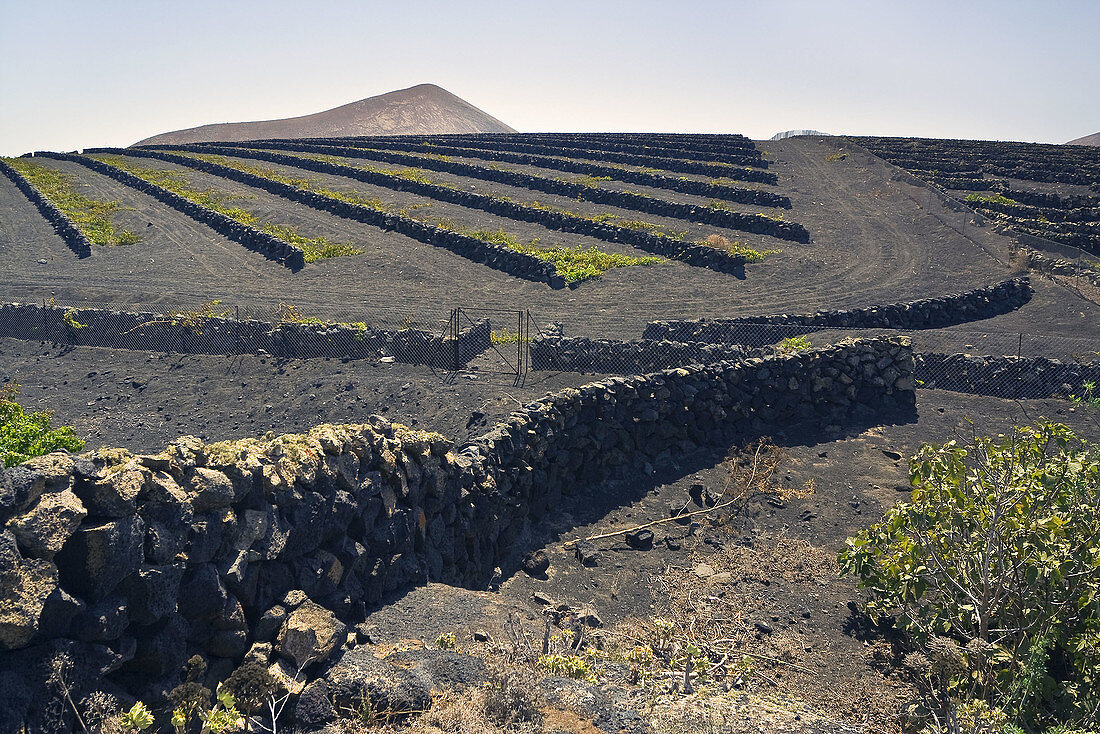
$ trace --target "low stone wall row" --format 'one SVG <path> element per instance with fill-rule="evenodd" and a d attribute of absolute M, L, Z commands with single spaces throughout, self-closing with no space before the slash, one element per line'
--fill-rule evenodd
<path fill-rule="evenodd" d="M 97 148 L 86 151 L 92 153 L 107 153 L 164 160 L 256 187 L 290 200 L 349 219 L 399 233 L 426 244 L 442 248 L 478 263 L 524 279 L 546 283 L 553 288 L 564 288 L 567 284 L 553 264 L 530 255 L 522 254 L 504 246 L 488 243 L 469 236 L 416 221 L 410 218 L 339 200 L 256 175 L 189 157 L 140 149 Z M 209 146 L 203 146 L 209 152 L 225 152 Z"/>
<path fill-rule="evenodd" d="M 500 151 L 489 149 L 456 147 L 426 144 L 386 142 L 379 143 L 379 147 L 394 148 L 484 159 L 547 168 L 600 177 L 607 176 L 613 179 L 732 202 L 791 208 L 789 197 L 771 191 L 742 188 L 646 171 L 627 168 L 621 165 L 606 165 L 581 160 L 518 152 Z"/>
<path fill-rule="evenodd" d="M 720 226 L 730 226 L 732 213 L 717 209 L 670 202 L 640 194 L 600 188 L 552 178 L 399 152 L 369 148 L 341 147 L 302 142 L 286 142 L 238 146 L 251 148 L 302 152 L 370 160 L 444 172 L 476 179 L 497 182 L 512 186 L 653 214 Z M 724 187 L 727 200 L 763 206 L 783 206 L 790 208 L 789 198 L 771 192 Z M 231 144 L 224 144 L 231 151 Z M 432 147 L 429 151 L 438 152 Z"/>
<path fill-rule="evenodd" d="M 243 224 L 231 218 L 190 201 L 164 188 L 97 160 L 81 155 L 40 151 L 35 153 L 35 157 L 44 157 L 77 163 L 155 198 L 165 204 L 210 227 L 223 236 L 293 270 L 300 270 L 305 264 L 303 251 L 298 247 L 251 226 Z"/>
<path fill-rule="evenodd" d="M 650 322 L 642 334 L 644 339 L 686 342 L 728 343 L 756 346 L 773 343 L 785 338 L 828 328 L 888 328 L 909 330 L 939 328 L 988 318 L 1015 310 L 1028 302 L 1033 294 L 1028 277 L 1019 277 L 988 287 L 940 297 L 857 309 L 820 311 L 810 315 L 789 315 L 785 314 L 724 319 L 668 320 Z"/>
<path fill-rule="evenodd" d="M 91 256 L 91 243 L 66 215 L 33 186 L 25 177 L 5 162 L 0 161 L 0 172 L 7 176 L 31 202 L 35 205 L 46 220 L 50 223 L 65 242 L 81 259 Z"/>
<path fill-rule="evenodd" d="M 992 200 L 966 201 L 969 206 L 988 210 L 1027 220 L 1038 220 L 1045 219 L 1050 222 L 1095 222 L 1100 221 L 1100 208 L 1095 207 L 1085 208 L 1053 208 L 1020 203 L 1010 204 Z"/>
<path fill-rule="evenodd" d="M 594 154 L 623 154 L 650 158 L 650 165 L 660 166 L 663 160 L 694 161 L 735 165 L 758 169 L 768 169 L 769 162 L 761 157 L 761 153 L 754 149 L 739 148 L 735 150 L 709 148 L 701 145 L 688 147 L 658 142 L 647 144 L 601 140 L 573 140 L 549 138 L 536 134 L 523 134 L 522 138 L 492 142 L 496 145 L 545 145 L 557 149 L 559 154 L 588 156 Z"/>
<path fill-rule="evenodd" d="M 631 152 L 644 154 L 653 151 L 680 158 L 691 158 L 690 154 L 705 152 L 724 155 L 729 158 L 698 158 L 698 160 L 724 160 L 736 158 L 760 159 L 761 155 L 754 142 L 746 138 L 703 136 L 692 138 L 685 136 L 669 136 L 628 133 L 621 134 L 604 133 L 575 134 L 571 133 L 518 133 L 497 135 L 492 139 L 507 142 L 533 142 L 557 146 L 561 148 Z M 458 134 L 454 137 L 461 139 L 475 136 Z M 764 160 L 760 167 L 766 168 L 768 163 Z"/>
<path fill-rule="evenodd" d="M 942 389 L 966 393 L 1013 399 L 1076 398 L 1100 397 L 1100 390 L 1094 388 L 1093 395 L 1087 396 L 1086 382 L 1100 387 L 1100 363 L 1077 363 L 1041 358 L 1025 358 L 1001 356 L 976 356 L 960 354 L 917 353 L 915 374 L 919 387 Z"/>
<path fill-rule="evenodd" d="M 581 337 L 541 336 L 532 339 L 529 346 L 531 368 L 537 370 L 605 373 L 610 374 L 636 374 L 693 364 L 704 364 L 744 358 L 751 350 L 741 345 L 697 343 L 645 340 L 621 341 Z"/>
<path fill-rule="evenodd" d="M 777 175 L 768 171 L 733 165 L 679 158 L 591 149 L 573 149 L 565 150 L 554 144 L 545 144 L 472 139 L 463 142 L 467 145 L 505 151 L 531 153 L 539 155 L 564 156 L 580 159 L 645 167 L 680 173 L 697 174 L 734 180 L 775 185 L 779 182 Z"/>
<path fill-rule="evenodd" d="M 1100 207 L 1100 198 L 1094 195 L 1062 194 L 1051 192 L 1032 191 L 1019 189 L 1006 188 L 1004 195 L 1018 203 L 1037 207 L 1061 209 L 1071 209 L 1094 208 Z"/>
<path fill-rule="evenodd" d="M 90 308 L 74 308 L 51 305 L 0 303 L 0 336 L 75 345 L 156 351 L 171 353 L 234 355 L 265 353 L 278 358 L 305 359 L 309 358 L 374 359 L 391 356 L 395 361 L 447 369 L 457 369 L 491 346 L 491 328 L 489 321 L 482 319 L 458 334 L 458 341 L 419 329 L 374 329 L 365 324 L 271 322 L 256 320 L 239 320 L 197 313 L 168 315 L 146 312 L 129 312 Z"/>
<path fill-rule="evenodd" d="M 1100 386 L 1100 363 L 1077 363 L 1046 359 L 917 352 L 914 375 L 920 388 L 935 388 L 1008 399 L 1033 399 L 1085 397 L 1090 383 Z M 775 350 L 764 346 L 754 349 L 739 345 L 638 340 L 632 341 L 595 340 L 581 337 L 550 336 L 533 339 L 530 346 L 532 369 L 626 375 L 693 364 L 707 364 L 726 360 L 774 354 Z M 1095 396 L 1100 398 L 1100 391 L 1094 388 Z"/>
<path fill-rule="evenodd" d="M 337 175 L 396 190 L 408 191 L 501 216 L 542 225 L 550 229 L 591 236 L 607 241 L 626 243 L 646 251 L 690 264 L 723 272 L 740 272 L 745 262 L 745 257 L 714 248 L 595 221 L 576 216 L 536 208 L 488 196 L 330 163 L 251 149 L 227 149 L 209 145 L 186 145 L 177 149 L 195 152 L 255 159 L 333 175 Z M 290 199 L 360 221 L 376 222 L 412 237 L 434 244 L 441 242 L 450 249 L 470 258 L 489 257 L 484 263 L 499 269 L 510 267 L 518 271 L 511 273 L 536 280 L 540 278 L 520 274 L 528 271 L 525 263 L 532 261 L 529 269 L 554 267 L 545 262 L 498 245 L 493 245 L 408 218 L 347 203 L 226 167 L 173 154 L 147 150 L 110 150 L 114 152 L 160 159 L 195 168 L 260 187 Z M 553 287 L 564 287 L 564 281 L 555 272 Z"/>
<path fill-rule="evenodd" d="M 606 176 L 616 180 L 737 203 L 789 208 L 791 203 L 787 196 L 770 191 L 734 187 L 686 177 L 679 177 L 576 159 L 526 153 L 502 151 L 486 148 L 461 147 L 461 140 L 452 144 L 408 141 L 387 138 L 363 140 L 321 139 L 310 139 L 310 144 L 345 150 L 359 150 L 365 148 L 408 151 L 512 163 L 599 177 Z M 303 143 L 299 140 L 266 140 L 247 143 L 227 143 L 218 145 L 297 150 Z M 170 146 L 148 146 L 163 148 Z"/>
<path fill-rule="evenodd" d="M 182 437 L 158 455 L 135 456 L 121 450 L 102 450 L 75 457 L 59 451 L 0 473 L 0 651 L 0 683 L 15 687 L 58 648 L 95 670 L 87 675 L 90 685 L 119 685 L 157 707 L 189 655 L 203 655 L 213 676 L 225 676 L 247 653 L 265 663 L 280 680 L 289 680 L 298 665 L 321 662 L 341 641 L 338 634 L 305 653 L 292 640 L 296 630 L 332 617 L 354 623 L 388 594 L 428 579 L 484 589 L 498 566 L 514 568 L 533 523 L 553 512 L 564 496 L 589 491 L 624 466 L 662 465 L 703 446 L 723 447 L 773 432 L 798 421 L 864 425 L 914 405 L 913 356 L 905 339 L 850 341 L 795 355 L 697 366 L 605 381 L 554 393 L 517 411 L 486 434 L 459 448 L 437 434 L 414 431 L 374 417 L 365 425 L 317 427 L 304 435 L 205 444 L 192 437 Z M 33 719 L 44 702 L 31 693 L 9 696 L 2 714 L 10 721 Z M 309 604 L 307 620 L 290 613 Z"/>

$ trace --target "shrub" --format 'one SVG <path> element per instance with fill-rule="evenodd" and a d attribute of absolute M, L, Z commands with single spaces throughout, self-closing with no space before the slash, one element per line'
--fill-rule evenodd
<path fill-rule="evenodd" d="M 38 412 L 26 413 L 14 399 L 19 387 L 13 383 L 0 390 L 0 465 L 10 467 L 32 458 L 62 449 L 75 452 L 83 448 L 85 442 L 76 436 L 71 427 L 52 427 L 52 412 Z"/>
<path fill-rule="evenodd" d="M 597 679 L 595 674 L 586 658 L 576 655 L 549 654 L 551 655 L 541 655 L 538 659 L 536 664 L 538 668 L 549 675 L 566 677 L 595 683 Z"/>
<path fill-rule="evenodd" d="M 982 204 L 998 204 L 1008 206 L 1019 206 L 1018 202 L 999 193 L 993 194 L 983 194 L 973 193 L 968 195 L 964 198 L 967 203 Z"/>
<path fill-rule="evenodd" d="M 873 619 L 896 614 L 895 623 L 921 650 L 942 639 L 959 640 L 959 664 L 941 676 L 940 705 L 948 698 L 985 701 L 1027 726 L 1067 723 L 1097 725 L 1100 699 L 1100 448 L 1081 441 L 1064 425 L 1044 421 L 995 438 L 975 438 L 963 445 L 953 440 L 940 446 L 926 445 L 910 462 L 911 500 L 888 511 L 883 520 L 850 539 L 838 558 L 843 572 L 854 574 L 869 596 L 864 608 Z"/>
<path fill-rule="evenodd" d="M 777 346 L 778 350 L 782 353 L 789 353 L 812 348 L 812 344 L 808 338 L 804 336 L 796 336 L 786 338 L 780 341 Z"/>
<path fill-rule="evenodd" d="M 759 250 L 744 245 L 739 241 L 731 241 L 723 235 L 715 233 L 707 236 L 705 239 L 698 243 L 711 247 L 724 250 L 733 254 L 739 254 L 746 258 L 746 262 L 758 262 L 764 260 L 767 255 L 777 254 L 782 251 L 777 249 Z"/>
<path fill-rule="evenodd" d="M 232 700 L 239 710 L 246 714 L 253 714 L 259 711 L 277 691 L 277 681 L 265 667 L 257 662 L 249 661 L 239 666 L 224 682 L 225 691 L 232 694 Z"/>

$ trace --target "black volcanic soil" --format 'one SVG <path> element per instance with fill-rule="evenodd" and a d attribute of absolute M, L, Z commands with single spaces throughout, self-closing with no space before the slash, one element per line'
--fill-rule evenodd
<path fill-rule="evenodd" d="M 355 321 L 433 312 L 440 321 L 456 305 L 498 305 L 530 309 L 538 322 L 563 321 L 569 334 L 637 336 L 646 321 L 657 318 L 740 315 L 863 306 L 945 294 L 1002 280 L 1012 273 L 945 223 L 942 207 L 923 207 L 906 183 L 895 181 L 874 166 L 853 160 L 825 162 L 832 148 L 817 141 L 792 139 L 768 146 L 780 183 L 776 190 L 789 194 L 795 204 L 788 217 L 805 225 L 814 237 L 811 244 L 780 243 L 783 253 L 747 267 L 742 278 L 675 263 L 658 267 L 617 269 L 574 290 L 555 291 L 546 286 L 517 279 L 399 235 L 362 230 L 365 255 L 312 264 L 295 274 L 230 242 L 151 199 L 96 174 L 74 171 L 90 192 L 121 201 L 135 210 L 119 215 L 125 225 L 139 225 L 147 240 L 129 248 L 98 248 L 91 258 L 78 260 L 40 220 L 28 201 L 7 181 L 0 182 L 0 256 L 9 267 L 0 272 L 0 299 L 25 301 L 50 297 L 106 303 L 190 305 L 217 298 L 230 305 L 275 305 L 285 300 L 319 315 L 346 316 Z M 13 230 L 6 222 L 32 222 Z"/>
<path fill-rule="evenodd" d="M 915 415 L 900 415 L 881 426 L 847 432 L 820 426 L 801 427 L 775 439 L 787 454 L 777 477 L 783 487 L 798 487 L 812 479 L 817 487 L 809 498 L 752 504 L 749 516 L 713 523 L 706 516 L 655 525 L 653 549 L 634 550 L 621 535 L 592 541 L 598 552 L 594 566 L 581 565 L 568 542 L 668 518 L 670 506 L 702 509 L 691 497 L 692 484 L 718 495 L 728 476 L 718 454 L 682 456 L 678 466 L 636 471 L 563 504 L 561 511 L 534 531 L 523 550 L 543 550 L 551 562 L 546 576 L 537 578 L 506 567 L 499 591 L 457 589 L 435 584 L 417 588 L 367 618 L 372 640 L 380 651 L 421 642 L 430 647 L 440 634 L 453 631 L 462 650 L 476 656 L 509 654 L 509 618 L 526 630 L 534 649 L 542 638 L 544 601 L 594 610 L 604 626 L 588 631 L 590 638 L 609 648 L 633 645 L 630 637 L 657 618 L 674 619 L 686 588 L 705 614 L 726 616 L 741 641 L 740 651 L 757 656 L 757 675 L 732 693 L 700 698 L 638 691 L 612 663 L 602 668 L 619 705 L 661 712 L 668 708 L 687 718 L 699 709 L 722 715 L 722 732 L 755 732 L 770 721 L 774 731 L 807 732 L 897 731 L 896 716 L 913 691 L 906 681 L 889 673 L 886 663 L 892 660 L 891 640 L 849 609 L 858 595 L 851 579 L 839 577 L 835 559 L 846 538 L 873 521 L 908 493 L 906 460 L 924 443 L 1001 432 L 1043 416 L 1070 424 L 1082 437 L 1100 441 L 1100 412 L 1075 410 L 1058 401 L 1013 401 L 921 390 Z M 475 641 L 474 634 L 488 633 L 489 643 Z M 700 577 L 703 563 L 717 575 Z"/>
<path fill-rule="evenodd" d="M 190 434 L 211 441 L 252 436 L 270 431 L 285 433 L 301 431 L 322 422 L 362 423 L 374 412 L 405 424 L 460 440 L 478 434 L 516 408 L 554 390 L 593 380 L 593 376 L 532 372 L 524 386 L 513 386 L 511 376 L 491 372 L 505 367 L 482 358 L 483 373 L 457 377 L 425 367 L 360 360 L 281 360 L 249 354 L 231 358 L 208 355 L 171 355 L 0 339 L 0 385 L 14 381 L 21 385 L 19 401 L 28 410 L 53 410 L 57 424 L 71 425 L 88 441 L 86 449 L 118 445 L 137 451 L 158 451 L 177 436 Z"/>

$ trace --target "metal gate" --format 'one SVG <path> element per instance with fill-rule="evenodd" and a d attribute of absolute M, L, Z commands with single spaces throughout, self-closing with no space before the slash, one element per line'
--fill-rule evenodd
<path fill-rule="evenodd" d="M 494 308 L 458 307 L 451 310 L 447 339 L 453 351 L 453 372 L 458 373 L 472 373 L 489 375 L 510 376 L 516 386 L 523 384 L 530 369 L 531 316 L 529 311 Z"/>

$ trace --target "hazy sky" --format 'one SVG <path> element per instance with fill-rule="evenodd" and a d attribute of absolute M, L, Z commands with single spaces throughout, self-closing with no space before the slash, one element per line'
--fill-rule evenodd
<path fill-rule="evenodd" d="M 521 131 L 665 131 L 740 132 L 759 139 L 787 129 L 810 128 L 827 132 L 1061 142 L 1100 130 L 1100 2 L 917 1 L 829 2 L 825 0 L 741 2 L 670 0 L 664 2 L 524 1 L 374 2 L 250 0 L 82 0 L 0 0 L 0 155 L 129 143 L 154 134 L 207 123 L 265 119 L 307 114 L 416 83 L 435 82 Z"/>

